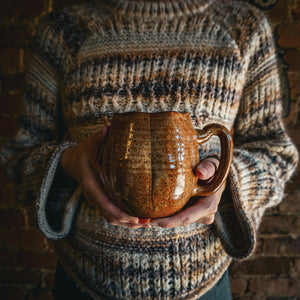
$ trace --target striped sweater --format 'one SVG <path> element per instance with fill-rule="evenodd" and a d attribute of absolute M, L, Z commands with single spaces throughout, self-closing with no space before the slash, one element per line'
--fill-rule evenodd
<path fill-rule="evenodd" d="M 59 257 L 67 272 L 83 290 L 96 299 L 195 299 L 210 289 L 221 277 L 233 259 L 245 259 L 255 250 L 256 233 L 265 209 L 279 203 L 283 196 L 284 186 L 294 170 L 299 158 L 296 149 L 286 133 L 281 116 L 281 100 L 285 96 L 270 25 L 262 13 L 248 4 L 231 1 L 205 0 L 132 1 L 128 0 L 97 0 L 93 2 L 50 13 L 40 24 L 35 39 L 36 48 L 28 69 L 27 85 L 19 132 L 1 147 L 1 161 L 18 184 L 18 197 L 36 199 L 38 224 L 43 233 L 53 242 Z M 234 133 L 234 155 L 226 190 L 221 200 L 213 225 L 194 224 L 173 229 L 155 228 L 130 229 L 111 225 L 78 194 L 77 184 L 60 170 L 59 161 L 64 150 L 85 139 L 110 121 L 114 113 L 131 111 L 154 112 L 170 111 L 188 112 L 196 130 L 212 122 L 221 123 Z M 201 157 L 211 153 L 218 153 L 218 143 L 213 141 L 201 150 Z"/>

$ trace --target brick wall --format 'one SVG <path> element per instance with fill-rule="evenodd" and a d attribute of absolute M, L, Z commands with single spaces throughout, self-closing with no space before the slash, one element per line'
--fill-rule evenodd
<path fill-rule="evenodd" d="M 298 172 L 287 186 L 285 199 L 279 206 L 268 211 L 260 228 L 259 241 L 256 253 L 252 258 L 246 261 L 233 263 L 230 272 L 233 298 L 241 300 L 257 300 L 262 299 L 275 300 L 291 300 L 300 298 L 300 247 L 299 238 L 300 219 L 298 215 L 300 211 L 300 189 Z M 19 203 L 14 196 L 12 184 L 4 179 L 4 175 L 0 173 L 0 298 L 5 300 L 14 299 L 40 300 L 51 299 L 51 290 L 56 262 L 56 258 L 50 245 L 37 229 L 34 218 L 32 203 Z M 11 136 L 16 128 L 16 120 L 19 113 L 24 83 L 24 70 L 31 53 L 32 40 L 38 20 L 49 11 L 73 3 L 79 3 L 85 0 L 11 0 L 0 3 L 0 139 Z M 300 138 L 300 0 L 279 0 L 277 4 L 265 12 L 274 24 L 278 38 L 278 45 L 285 51 L 284 59 L 288 66 L 287 73 L 289 81 L 291 98 L 290 112 L 285 121 L 290 134 L 299 147 Z M 258 0 L 256 2 L 264 3 L 266 1 Z"/>

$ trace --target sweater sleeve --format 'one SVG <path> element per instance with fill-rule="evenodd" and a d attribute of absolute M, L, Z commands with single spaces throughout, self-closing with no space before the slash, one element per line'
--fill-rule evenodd
<path fill-rule="evenodd" d="M 218 212 L 215 221 L 215 225 L 224 247 L 228 254 L 237 259 L 245 258 L 252 254 L 255 248 L 257 231 L 263 215 L 267 208 L 277 205 L 282 199 L 284 195 L 284 186 L 291 176 L 298 162 L 298 152 L 288 136 L 284 127 L 282 116 L 282 90 L 276 55 L 276 49 L 273 39 L 273 32 L 266 18 L 262 17 L 259 28 L 252 39 L 246 60 L 248 65 L 243 92 L 240 102 L 239 111 L 235 121 L 234 132 L 234 153 L 232 165 L 228 180 L 228 186 L 220 203 Z"/>
<path fill-rule="evenodd" d="M 19 128 L 15 136 L 8 140 L 3 142 L 0 149 L 0 161 L 2 166 L 6 172 L 9 179 L 15 183 L 18 200 L 27 200 L 36 199 L 38 220 L 41 229 L 43 221 L 47 218 L 45 208 L 46 204 L 40 196 L 41 186 L 45 183 L 44 174 L 52 173 L 54 181 L 54 169 L 59 170 L 58 162 L 50 171 L 48 166 L 55 157 L 57 163 L 60 156 L 65 149 L 75 144 L 67 141 L 62 143 L 65 130 L 61 107 L 59 81 L 60 83 L 61 66 L 67 57 L 65 51 L 62 36 L 55 31 L 51 25 L 45 20 L 38 28 L 35 38 L 35 47 L 33 56 L 27 70 L 26 83 L 23 105 L 19 120 Z M 60 172 L 60 174 L 55 179 L 57 183 L 62 182 L 69 190 L 74 189 L 74 183 Z M 58 188 L 62 188 L 62 183 Z"/>

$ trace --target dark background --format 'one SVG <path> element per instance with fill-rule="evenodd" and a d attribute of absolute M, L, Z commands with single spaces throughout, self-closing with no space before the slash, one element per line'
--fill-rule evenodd
<path fill-rule="evenodd" d="M 286 196 L 283 202 L 277 207 L 267 211 L 260 228 L 256 253 L 251 259 L 241 262 L 234 262 L 230 270 L 231 285 L 234 299 L 245 300 L 289 300 L 300 299 L 300 219 L 298 215 L 300 211 L 300 191 L 299 172 L 297 172 L 286 188 Z M 0 299 L 8 300 L 12 299 L 23 300 L 52 300 L 51 291 L 56 263 L 56 257 L 51 248 L 50 244 L 37 229 L 34 217 L 34 203 L 19 203 L 14 196 L 12 184 L 5 180 L 2 172 L 0 176 Z M 71 4 L 84 2 L 84 0 L 0 0 L 0 140 L 13 134 L 16 128 L 24 84 L 24 71 L 31 53 L 32 41 L 39 19 L 52 10 L 61 8 Z M 285 123 L 290 134 L 299 149 L 300 141 L 300 0 L 252 0 L 253 4 L 263 9 L 274 26 L 274 31 L 281 54 L 287 66 L 286 73 L 289 82 L 290 92 L 289 114 L 285 118 Z"/>

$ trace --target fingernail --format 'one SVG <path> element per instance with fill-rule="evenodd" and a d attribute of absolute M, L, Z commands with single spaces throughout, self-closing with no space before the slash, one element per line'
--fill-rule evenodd
<path fill-rule="evenodd" d="M 200 167 L 202 168 L 197 168 L 196 171 L 196 175 L 199 177 L 206 177 L 208 173 L 208 170 L 204 167 Z"/>
<path fill-rule="evenodd" d="M 150 218 L 139 218 L 138 223 L 139 224 L 144 224 L 142 225 L 146 224 L 149 224 L 151 220 Z"/>
<path fill-rule="evenodd" d="M 135 219 L 130 219 L 129 222 L 133 224 L 139 224 L 139 219 L 137 218 L 133 218 Z"/>
<path fill-rule="evenodd" d="M 151 228 L 151 224 L 146 224 L 141 226 L 144 228 Z"/>

